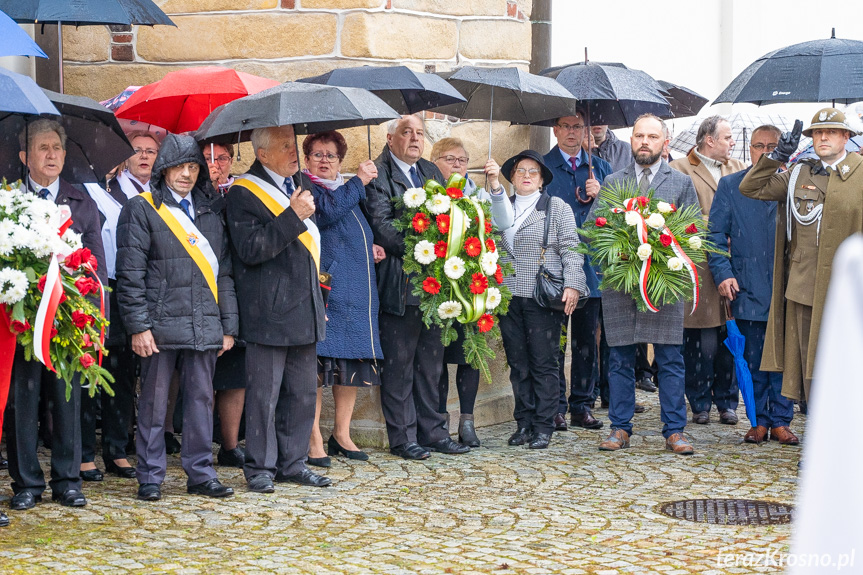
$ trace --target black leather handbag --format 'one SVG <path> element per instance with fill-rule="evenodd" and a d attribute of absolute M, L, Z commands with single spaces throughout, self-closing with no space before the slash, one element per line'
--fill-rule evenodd
<path fill-rule="evenodd" d="M 548 246 L 548 238 L 550 222 L 549 197 L 544 191 L 543 196 L 537 203 L 536 209 L 540 211 L 546 211 L 544 233 L 539 262 L 539 268 L 537 272 L 533 297 L 537 304 L 542 307 L 564 312 L 565 305 L 562 299 L 564 288 L 564 278 L 551 273 L 545 266 L 545 253 Z"/>

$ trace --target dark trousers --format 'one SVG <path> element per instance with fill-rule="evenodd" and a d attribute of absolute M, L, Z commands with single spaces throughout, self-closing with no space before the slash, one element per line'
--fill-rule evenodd
<path fill-rule="evenodd" d="M 41 495 L 46 487 L 44 475 L 37 456 L 40 393 L 44 392 L 55 430 L 51 451 L 51 475 L 50 486 L 53 493 L 59 494 L 70 489 L 81 489 L 80 469 L 81 455 L 81 429 L 80 425 L 81 389 L 77 375 L 73 381 L 70 399 L 66 401 L 66 383 L 47 370 L 39 361 L 25 361 L 23 347 L 16 346 L 11 382 L 4 422 L 8 461 L 8 467 L 14 493 L 28 491 L 35 495 Z"/>
<path fill-rule="evenodd" d="M 136 467 L 138 483 L 150 483 L 161 484 L 166 474 L 167 462 L 164 434 L 164 424 L 167 408 L 170 383 L 175 369 L 179 374 L 183 399 L 183 438 L 181 450 L 181 464 L 188 477 L 187 485 L 196 485 L 215 478 L 211 443 L 213 410 L 213 397 L 212 380 L 217 354 L 216 350 L 203 351 L 162 349 L 159 353 L 141 359 L 141 393 L 139 401 L 138 424 L 136 443 L 138 462 Z"/>
<path fill-rule="evenodd" d="M 693 413 L 711 410 L 711 404 L 715 404 L 718 410 L 723 411 L 727 409 L 736 410 L 738 403 L 738 389 L 734 376 L 733 357 L 723 342 L 726 336 L 724 327 L 697 329 L 685 329 L 683 351 L 686 370 L 686 395 Z"/>
<path fill-rule="evenodd" d="M 769 428 L 773 427 L 788 426 L 793 418 L 793 401 L 781 395 L 782 381 L 782 374 L 777 372 L 768 372 L 760 371 L 760 367 L 767 324 L 766 322 L 742 320 L 738 319 L 736 322 L 741 333 L 745 338 L 744 356 L 752 376 L 757 420 L 757 424 Z"/>
<path fill-rule="evenodd" d="M 439 412 L 439 389 L 444 349 L 441 339 L 441 329 L 436 327 L 427 328 L 422 320 L 422 314 L 418 306 L 407 305 L 403 317 L 382 312 L 379 317 L 379 327 L 382 350 L 385 358 L 381 378 L 381 402 L 387 428 L 389 444 L 392 448 L 408 442 L 416 442 L 427 445 L 449 437 L 445 425 L 445 416 Z"/>
<path fill-rule="evenodd" d="M 480 374 L 479 370 L 475 369 L 468 364 L 458 364 L 456 376 L 456 386 L 458 394 L 460 409 L 460 414 L 473 414 L 476 398 L 478 393 L 480 378 Z M 449 374 L 446 361 L 444 361 L 439 382 L 438 393 L 439 391 L 439 406 L 438 411 L 443 414 L 448 413 L 447 407 L 449 384 Z"/>
<path fill-rule="evenodd" d="M 560 390 L 558 413 L 566 413 L 568 409 L 571 414 L 580 414 L 591 410 L 595 397 L 595 389 L 599 375 L 599 358 L 596 337 L 599 326 L 600 298 L 589 298 L 583 308 L 574 310 L 567 336 L 571 352 L 570 391 L 568 403 L 566 398 L 565 349 L 561 349 L 558 359 Z M 566 326 L 568 317 L 562 325 Z"/>
<path fill-rule="evenodd" d="M 247 479 L 259 474 L 265 474 L 271 477 L 297 474 L 304 470 L 314 418 L 317 393 L 317 360 L 315 343 L 285 347 L 248 343 L 246 350 L 246 458 L 244 472 Z"/>
<path fill-rule="evenodd" d="M 684 389 L 684 360 L 679 346 L 654 344 L 654 352 L 661 383 L 658 391 L 661 408 L 661 419 L 663 423 L 663 436 L 667 438 L 673 433 L 682 432 L 685 427 L 687 419 Z M 609 382 L 610 390 L 609 416 L 612 429 L 622 429 L 631 435 L 635 403 L 635 369 L 637 344 L 610 348 Z"/>
<path fill-rule="evenodd" d="M 604 329 L 601 329 L 601 334 L 599 346 L 599 378 L 592 397 L 594 401 L 599 396 L 603 402 L 608 403 L 609 399 L 608 376 L 609 354 L 609 347 L 605 335 Z M 658 380 L 656 367 L 648 359 L 647 343 L 638 343 L 636 350 L 636 356 L 635 373 L 636 381 L 643 379 L 648 376 L 652 377 L 658 386 Z M 601 305 L 598 323 L 601 325 L 602 321 Z"/>
<path fill-rule="evenodd" d="M 95 461 L 96 441 L 96 416 L 101 401 L 102 441 L 102 454 L 104 462 L 127 458 L 125 450 L 128 440 L 128 432 L 134 409 L 135 380 L 137 360 L 129 345 L 109 346 L 103 366 L 114 376 L 115 382 L 110 386 L 114 392 L 114 397 L 100 390 L 94 397 L 89 397 L 89 389 L 82 392 L 81 425 L 82 451 L 82 462 L 91 462 Z"/>
<path fill-rule="evenodd" d="M 541 307 L 531 298 L 513 297 L 506 315 L 500 318 L 500 327 L 507 361 L 511 369 L 510 376 L 515 402 L 514 416 L 519 428 L 527 428 L 539 433 L 552 433 L 554 429 L 554 416 L 558 407 L 559 385 L 558 363 L 561 328 L 564 317 L 564 313 Z"/>

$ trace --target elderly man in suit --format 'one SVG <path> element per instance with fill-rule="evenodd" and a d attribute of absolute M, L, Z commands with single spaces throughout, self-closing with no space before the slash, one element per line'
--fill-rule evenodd
<path fill-rule="evenodd" d="M 684 327 L 684 357 L 686 365 L 686 392 L 693 415 L 693 423 L 707 424 L 712 403 L 718 407 L 720 423 L 737 424 L 738 389 L 733 377 L 733 358 L 722 342 L 725 338 L 725 317 L 723 303 L 707 263 L 698 264 L 698 275 L 701 280 L 701 299 L 695 312 L 690 315 L 691 305 L 686 305 Z M 702 122 L 696 135 L 696 146 L 686 157 L 675 160 L 668 165 L 692 178 L 705 219 L 709 216 L 712 203 L 720 178 L 744 170 L 745 164 L 731 157 L 734 141 L 730 124 L 720 116 L 712 116 Z"/>
<path fill-rule="evenodd" d="M 379 326 L 385 362 L 381 376 L 381 402 L 386 424 L 391 453 L 410 460 L 422 460 L 430 457 L 430 451 L 452 454 L 466 453 L 471 448 L 451 440 L 446 426 L 446 416 L 438 412 L 439 400 L 438 384 L 442 368 L 443 347 L 439 327 L 425 327 L 419 305 L 420 301 L 403 270 L 404 232 L 396 230 L 393 223 L 400 215 L 392 201 L 410 188 L 421 188 L 429 178 L 443 183 L 442 174 L 436 165 L 422 158 L 425 134 L 423 121 L 419 117 L 410 115 L 391 121 L 387 127 L 387 145 L 375 161 L 379 176 L 368 184 L 363 208 L 374 234 L 375 243 L 383 247 L 387 256 L 376 267 L 380 300 Z"/>
<path fill-rule="evenodd" d="M 35 360 L 25 361 L 23 347 L 17 346 L 5 421 L 10 475 L 14 494 L 10 503 L 11 510 L 27 510 L 40 502 L 45 488 L 44 476 L 37 457 L 39 391 L 44 387 L 55 430 L 51 452 L 51 479 L 52 499 L 66 506 L 79 507 L 88 503 L 82 492 L 79 467 L 81 459 L 81 427 L 80 423 L 81 389 L 77 379 L 72 383 L 70 400 L 66 400 L 66 383 Z M 66 135 L 62 126 L 56 121 L 41 119 L 28 125 L 27 132 L 20 135 L 20 159 L 30 171 L 26 181 L 28 190 L 42 198 L 70 208 L 73 222 L 71 229 L 82 235 L 82 244 L 96 256 L 99 279 L 107 285 L 106 268 L 99 215 L 95 202 L 82 190 L 60 178 L 66 158 Z"/>
<path fill-rule="evenodd" d="M 678 454 L 691 454 L 695 451 L 682 433 L 687 421 L 684 388 L 684 363 L 682 354 L 684 305 L 683 301 L 662 307 L 658 312 L 639 312 L 631 295 L 613 290 L 604 290 L 603 295 L 603 324 L 610 349 L 609 372 L 611 434 L 599 446 L 599 450 L 612 451 L 629 447 L 635 403 L 635 364 L 636 348 L 639 343 L 652 343 L 659 374 L 659 395 L 666 448 Z M 634 126 L 631 141 L 633 161 L 627 168 L 609 175 L 605 180 L 605 184 L 626 180 L 632 181 L 643 191 L 654 190 L 653 197 L 680 207 L 696 205 L 698 201 L 692 179 L 672 169 L 660 156 L 667 140 L 662 120 L 650 113 L 639 117 Z M 597 207 L 596 202 L 587 219 L 591 218 Z"/>
<path fill-rule="evenodd" d="M 256 159 L 246 174 L 236 179 L 227 196 L 227 220 L 233 248 L 235 280 L 240 308 L 240 336 L 246 343 L 246 457 L 244 471 L 249 491 L 269 493 L 274 491 L 273 480 L 326 488 L 332 480 L 309 471 L 305 464 L 315 414 L 317 366 L 316 344 L 325 338 L 325 309 L 318 277 L 320 262 L 320 234 L 314 220 L 315 205 L 311 192 L 311 181 L 298 179 L 298 161 L 293 126 L 255 129 L 251 135 Z"/>

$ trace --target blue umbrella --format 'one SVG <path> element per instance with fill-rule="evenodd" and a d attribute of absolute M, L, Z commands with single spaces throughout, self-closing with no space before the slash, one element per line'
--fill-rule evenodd
<path fill-rule="evenodd" d="M 45 114 L 60 115 L 60 113 L 40 87 L 29 77 L 5 69 L 0 66 L 0 121 L 12 114 L 36 115 Z"/>
<path fill-rule="evenodd" d="M 47 58 L 47 56 L 29 35 L 15 22 L 7 15 L 0 10 L 0 56 L 33 56 Z"/>
<path fill-rule="evenodd" d="M 749 366 L 744 356 L 745 340 L 730 312 L 730 306 L 726 306 L 729 318 L 726 322 L 727 337 L 723 342 L 733 355 L 738 386 L 744 401 L 747 416 L 753 428 L 757 425 L 753 381 Z"/>

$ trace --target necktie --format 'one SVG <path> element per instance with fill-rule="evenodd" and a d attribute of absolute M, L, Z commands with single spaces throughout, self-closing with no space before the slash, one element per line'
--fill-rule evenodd
<path fill-rule="evenodd" d="M 413 183 L 414 187 L 418 188 L 422 188 L 422 183 L 415 166 L 411 166 L 409 171 L 412 183 Z"/>
<path fill-rule="evenodd" d="M 48 199 L 49 193 L 50 193 L 48 188 L 41 188 L 37 193 L 38 196 L 42 199 Z"/>
<path fill-rule="evenodd" d="M 646 195 L 648 191 L 650 184 L 650 178 L 649 180 L 650 172 L 650 168 L 645 168 L 642 173 L 642 177 L 639 186 L 639 191 L 642 195 Z"/>
<path fill-rule="evenodd" d="M 194 218 L 191 213 L 191 206 L 190 202 L 186 199 L 182 199 L 180 202 L 180 205 L 190 220 L 194 222 Z"/>
<path fill-rule="evenodd" d="M 288 177 L 284 181 L 284 187 L 286 191 L 286 195 L 290 198 L 295 190 L 294 182 L 293 182 L 292 178 Z"/>
<path fill-rule="evenodd" d="M 574 171 L 578 170 L 577 169 L 577 158 L 573 156 L 571 156 L 569 160 L 570 163 L 573 170 Z"/>

